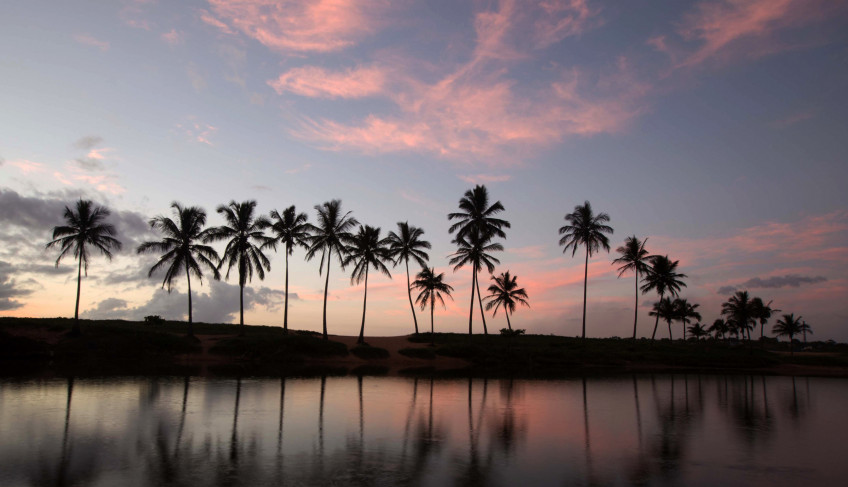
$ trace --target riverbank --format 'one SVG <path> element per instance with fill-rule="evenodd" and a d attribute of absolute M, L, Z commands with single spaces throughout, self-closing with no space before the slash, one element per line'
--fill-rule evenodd
<path fill-rule="evenodd" d="M 791 355 L 778 349 L 782 344 L 731 344 L 713 340 L 682 342 L 616 339 L 581 339 L 548 335 L 519 336 L 444 334 L 390 337 L 367 337 L 365 346 L 356 346 L 356 336 L 332 336 L 325 342 L 318 333 L 292 330 L 286 335 L 279 327 L 245 326 L 244 336 L 239 336 L 237 325 L 195 323 L 195 339 L 186 338 L 187 324 L 182 322 L 147 323 L 118 320 L 82 320 L 83 336 L 73 337 L 69 333 L 73 319 L 0 318 L 0 374 L 8 376 L 25 375 L 316 375 L 328 374 L 405 375 L 409 374 L 459 376 L 475 375 L 529 377 L 550 377 L 588 374 L 670 372 L 741 373 L 848 377 L 848 348 L 837 343 L 824 351 Z"/>

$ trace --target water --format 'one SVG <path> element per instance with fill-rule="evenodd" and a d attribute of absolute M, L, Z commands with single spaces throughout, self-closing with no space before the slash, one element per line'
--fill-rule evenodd
<path fill-rule="evenodd" d="M 846 485 L 848 467 L 843 446 L 847 433 L 848 380 L 757 376 L 643 375 L 546 381 L 524 380 L 346 377 L 267 379 L 148 378 L 0 381 L 0 486 L 300 485 L 704 485 Z"/>

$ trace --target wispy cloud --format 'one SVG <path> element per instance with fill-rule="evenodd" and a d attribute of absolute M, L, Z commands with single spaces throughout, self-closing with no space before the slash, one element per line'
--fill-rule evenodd
<path fill-rule="evenodd" d="M 342 72 L 333 72 L 317 67 L 309 67 L 295 68 L 280 75 L 278 79 L 267 82 L 279 94 L 289 92 L 308 97 L 331 98 L 358 98 L 378 94 L 383 90 L 386 79 L 386 74 L 384 70 L 373 66 L 352 68 Z"/>
<path fill-rule="evenodd" d="M 815 116 L 815 112 L 811 110 L 805 110 L 774 121 L 770 124 L 773 128 L 780 129 L 784 129 L 788 127 L 811 119 Z"/>
<path fill-rule="evenodd" d="M 170 45 L 176 45 L 181 43 L 183 39 L 183 34 L 179 32 L 172 28 L 169 32 L 161 34 L 160 38 L 165 42 Z"/>
<path fill-rule="evenodd" d="M 38 162 L 20 159 L 6 161 L 8 164 L 17 168 L 21 172 L 25 174 L 34 173 L 39 173 L 45 171 L 44 165 Z"/>
<path fill-rule="evenodd" d="M 500 182 L 505 182 L 511 179 L 511 176 L 506 174 L 493 174 L 477 173 L 479 174 L 462 175 L 458 175 L 458 178 L 471 184 L 488 184 Z"/>
<path fill-rule="evenodd" d="M 211 142 L 211 138 L 217 131 L 216 127 L 197 120 L 195 117 L 187 117 L 186 120 L 176 125 L 176 130 L 191 140 L 211 146 L 215 145 Z"/>
<path fill-rule="evenodd" d="M 88 46 L 95 47 L 105 52 L 110 49 L 110 43 L 107 41 L 103 41 L 96 38 L 89 34 L 83 34 L 77 34 L 73 36 L 74 40 L 81 44 Z"/>

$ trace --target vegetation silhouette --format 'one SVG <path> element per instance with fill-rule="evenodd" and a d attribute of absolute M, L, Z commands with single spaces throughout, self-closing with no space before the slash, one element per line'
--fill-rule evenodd
<path fill-rule="evenodd" d="M 647 238 L 641 241 L 635 235 L 625 239 L 624 245 L 620 246 L 615 250 L 622 255 L 614 260 L 613 259 L 612 265 L 619 264 L 618 273 L 619 278 L 626 272 L 633 271 L 635 278 L 635 297 L 633 334 L 632 339 L 636 340 L 638 313 L 638 306 L 640 275 L 647 273 L 650 269 L 650 257 L 648 252 L 645 248 Z"/>
<path fill-rule="evenodd" d="M 709 331 L 699 322 L 689 327 L 688 330 L 694 339 L 699 340 L 705 336 L 709 336 Z"/>
<path fill-rule="evenodd" d="M 472 325 L 475 289 L 476 288 L 481 309 L 481 315 L 483 314 L 482 301 L 479 297 L 479 287 L 477 281 L 477 275 L 480 268 L 485 265 L 489 273 L 494 272 L 495 265 L 501 262 L 489 253 L 503 250 L 503 246 L 498 243 L 491 243 L 491 237 L 482 237 L 479 231 L 473 230 L 465 237 L 457 236 L 454 242 L 458 247 L 456 252 L 452 254 L 448 264 L 454 265 L 454 272 L 468 264 L 472 264 L 472 284 L 469 317 L 469 336 L 472 336 Z M 483 318 L 484 334 L 488 334 L 486 327 L 485 320 Z"/>
<path fill-rule="evenodd" d="M 497 310 L 502 307 L 505 313 L 508 325 L 508 329 L 512 331 L 510 320 L 510 314 L 514 313 L 517 303 L 529 308 L 528 296 L 525 288 L 518 288 L 517 280 L 517 276 L 511 276 L 508 270 L 498 276 L 492 276 L 493 284 L 489 286 L 488 290 L 490 294 L 485 299 L 487 302 L 485 307 L 486 311 L 493 310 L 493 317 L 496 316 Z"/>
<path fill-rule="evenodd" d="M 66 224 L 53 227 L 52 240 L 46 244 L 46 249 L 60 247 L 60 253 L 55 264 L 57 268 L 62 258 L 71 253 L 78 262 L 78 274 L 74 318 L 74 324 L 71 332 L 71 336 L 79 336 L 81 332 L 79 321 L 79 306 L 81 287 L 81 279 L 83 271 L 87 274 L 91 246 L 96 249 L 110 261 L 113 256 L 112 251 L 120 250 L 122 246 L 121 242 L 114 237 L 116 231 L 114 225 L 104 222 L 111 213 L 108 208 L 94 204 L 91 200 L 77 200 L 74 211 L 66 205 L 63 217 Z"/>
<path fill-rule="evenodd" d="M 137 254 L 150 253 L 161 253 L 160 259 L 149 269 L 148 278 L 162 268 L 167 267 L 162 286 L 170 293 L 173 281 L 184 269 L 187 282 L 188 312 L 188 337 L 194 337 L 191 284 L 191 273 L 202 282 L 201 264 L 212 271 L 214 279 L 221 279 L 216 263 L 221 259 L 212 247 L 199 243 L 207 240 L 211 230 L 203 228 L 206 223 L 206 212 L 198 207 L 183 207 L 177 202 L 172 202 L 171 207 L 177 220 L 161 215 L 150 220 L 149 225 L 163 235 L 162 240 L 142 242 L 136 249 Z"/>
<path fill-rule="evenodd" d="M 770 301 L 766 304 L 764 304 L 762 299 L 758 297 L 754 297 L 752 301 L 752 305 L 755 317 L 755 319 L 759 322 L 761 331 L 760 341 L 763 341 L 764 337 L 764 327 L 775 312 L 776 313 L 780 312 L 783 310 L 770 308 L 773 301 Z"/>
<path fill-rule="evenodd" d="M 430 256 L 423 249 L 431 249 L 431 243 L 422 239 L 424 232 L 423 230 L 414 226 L 410 226 L 407 222 L 397 222 L 398 232 L 390 231 L 388 235 L 389 255 L 393 260 L 393 266 L 397 266 L 403 260 L 406 269 L 408 297 L 413 318 L 415 334 L 419 333 L 418 325 L 411 294 L 411 289 L 409 267 L 409 262 L 410 258 L 416 261 L 422 269 L 427 268 L 427 262 Z"/>
<path fill-rule="evenodd" d="M 415 289 L 420 291 L 416 299 L 416 303 L 418 303 L 423 311 L 428 303 L 430 304 L 431 316 L 431 344 L 435 347 L 434 320 L 434 308 L 437 301 L 445 307 L 445 303 L 443 295 L 453 299 L 451 295 L 453 287 L 444 282 L 444 273 L 435 274 L 434 269 L 426 267 L 416 275 L 416 280 L 411 284 Z"/>
<path fill-rule="evenodd" d="M 283 329 L 285 334 L 288 334 L 288 312 L 289 290 L 289 256 L 293 254 L 294 248 L 298 246 L 309 249 L 308 240 L 310 227 L 307 222 L 308 218 L 305 213 L 297 213 L 294 204 L 284 210 L 281 215 L 277 210 L 272 210 L 269 215 L 271 223 L 269 228 L 273 235 L 272 240 L 262 246 L 263 248 L 271 246 L 275 251 L 278 243 L 284 246 L 285 262 L 285 292 Z"/>
<path fill-rule="evenodd" d="M 357 343 L 364 344 L 364 333 L 367 302 L 367 290 L 369 270 L 372 267 L 391 279 L 391 275 L 384 262 L 391 262 L 387 238 L 380 239 L 380 227 L 359 226 L 359 231 L 351 237 L 350 242 L 346 249 L 346 255 L 342 265 L 343 269 L 349 265 L 354 265 L 351 277 L 351 284 L 358 284 L 364 281 L 363 309 L 361 327 Z"/>
<path fill-rule="evenodd" d="M 595 215 L 588 200 L 582 205 L 575 206 L 574 212 L 568 214 L 564 217 L 568 224 L 560 227 L 559 232 L 562 236 L 559 241 L 559 246 L 564 246 L 563 253 L 571 249 L 573 258 L 580 245 L 584 246 L 586 250 L 584 273 L 584 297 L 583 301 L 582 338 L 586 339 L 586 311 L 588 268 L 588 258 L 602 248 L 608 252 L 610 251 L 609 240 L 605 234 L 613 234 L 613 228 L 605 224 L 610 221 L 609 215 L 602 212 Z"/>
<path fill-rule="evenodd" d="M 671 261 L 668 256 L 656 255 L 650 258 L 651 265 L 644 279 L 645 284 L 641 287 L 643 294 L 653 290 L 660 296 L 660 301 L 663 300 L 665 293 L 669 293 L 672 297 L 677 297 L 681 287 L 686 287 L 686 285 L 682 280 L 687 275 L 676 272 L 680 261 Z M 655 324 L 651 339 L 654 340 L 660 315 L 648 313 L 651 316 L 656 316 Z M 658 311 L 656 302 L 654 306 L 654 311 Z"/>
<path fill-rule="evenodd" d="M 780 320 L 779 318 L 771 331 L 777 336 L 787 336 L 789 340 L 790 355 L 794 356 L 793 336 L 809 333 L 812 334 L 810 326 L 803 321 L 801 316 L 795 317 L 793 312 L 790 314 L 784 314 Z"/>
<path fill-rule="evenodd" d="M 733 328 L 745 338 L 746 336 L 749 343 L 751 342 L 750 332 L 756 324 L 757 314 L 757 310 L 747 291 L 738 291 L 722 305 L 721 315 L 727 316 L 727 320 Z"/>
<path fill-rule="evenodd" d="M 721 318 L 717 318 L 713 323 L 708 329 L 707 331 L 714 334 L 713 335 L 715 339 L 719 339 L 719 336 L 722 340 L 726 340 L 726 336 L 729 332 L 730 328 L 725 320 Z"/>
<path fill-rule="evenodd" d="M 700 304 L 689 303 L 687 299 L 683 298 L 676 298 L 673 303 L 675 308 L 675 318 L 683 324 L 683 339 L 686 340 L 686 334 L 687 326 L 691 321 L 693 319 L 700 321 L 702 319 L 701 315 L 697 310 Z"/>
<path fill-rule="evenodd" d="M 264 216 L 254 217 L 256 201 L 251 200 L 238 203 L 232 200 L 227 206 L 221 205 L 215 210 L 225 218 L 226 225 L 211 228 L 206 237 L 206 242 L 227 240 L 226 247 L 217 268 L 227 265 L 226 279 L 233 267 L 237 267 L 240 293 L 239 335 L 244 336 L 244 288 L 246 283 L 251 280 L 255 271 L 259 279 L 264 279 L 266 270 L 270 272 L 270 261 L 262 252 L 261 247 L 269 243 L 272 239 L 264 235 L 264 229 L 270 226 L 270 221 Z"/>
<path fill-rule="evenodd" d="M 658 321 L 660 317 L 667 322 L 669 335 L 669 340 L 673 339 L 672 335 L 671 324 L 677 317 L 677 308 L 674 302 L 668 296 L 653 304 L 653 309 L 649 312 L 649 316 L 655 316 Z M 654 338 L 652 335 L 652 341 Z"/>
<path fill-rule="evenodd" d="M 317 220 L 315 225 L 310 224 L 310 235 L 308 239 L 309 248 L 306 254 L 306 259 L 310 260 L 320 253 L 321 259 L 319 270 L 319 276 L 323 271 L 324 262 L 327 261 L 323 306 L 323 339 L 328 340 L 326 307 L 327 309 L 327 296 L 329 283 L 330 265 L 333 254 L 335 254 L 343 269 L 345 255 L 352 236 L 350 232 L 359 222 L 352 216 L 350 211 L 342 213 L 341 200 L 333 200 L 315 206 Z"/>

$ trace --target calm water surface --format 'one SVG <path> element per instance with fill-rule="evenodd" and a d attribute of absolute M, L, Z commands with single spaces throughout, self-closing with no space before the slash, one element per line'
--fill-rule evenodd
<path fill-rule="evenodd" d="M 847 485 L 848 465 L 844 445 L 848 432 L 848 380 L 755 376 L 643 375 L 562 380 L 424 379 L 381 377 L 345 377 L 266 379 L 138 378 L 99 380 L 0 381 L 0 486 L 302 485 L 727 485 Z"/>

